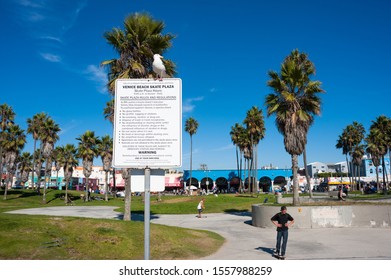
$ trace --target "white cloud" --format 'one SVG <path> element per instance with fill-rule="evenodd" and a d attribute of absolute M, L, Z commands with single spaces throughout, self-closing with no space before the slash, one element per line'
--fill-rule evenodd
<path fill-rule="evenodd" d="M 86 70 L 84 72 L 88 79 L 97 83 L 99 92 L 104 93 L 106 93 L 106 89 L 107 75 L 104 69 L 95 65 L 88 65 Z"/>
<path fill-rule="evenodd" d="M 183 103 L 182 108 L 182 112 L 185 113 L 193 112 L 195 108 L 195 106 L 194 102 L 201 101 L 205 98 L 202 96 L 200 97 L 186 99 Z"/>
<path fill-rule="evenodd" d="M 61 62 L 61 57 L 57 55 L 49 53 L 40 53 L 41 57 L 42 57 L 46 60 L 50 62 L 56 63 Z"/>

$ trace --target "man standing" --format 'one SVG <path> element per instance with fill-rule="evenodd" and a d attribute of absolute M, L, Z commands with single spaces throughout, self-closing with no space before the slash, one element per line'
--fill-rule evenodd
<path fill-rule="evenodd" d="M 282 206 L 280 212 L 274 215 L 271 219 L 272 223 L 277 227 L 277 236 L 276 249 L 275 256 L 278 258 L 285 259 L 285 255 L 288 238 L 288 230 L 290 226 L 294 223 L 294 219 L 291 215 L 287 213 L 287 208 L 286 206 Z M 281 240 L 282 238 L 282 242 L 281 244 Z"/>

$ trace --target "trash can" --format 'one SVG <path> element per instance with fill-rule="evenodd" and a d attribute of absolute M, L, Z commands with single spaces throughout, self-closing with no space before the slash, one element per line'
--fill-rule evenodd
<path fill-rule="evenodd" d="M 276 195 L 276 200 L 277 204 L 280 204 L 282 201 L 282 194 L 279 192 L 277 192 Z"/>

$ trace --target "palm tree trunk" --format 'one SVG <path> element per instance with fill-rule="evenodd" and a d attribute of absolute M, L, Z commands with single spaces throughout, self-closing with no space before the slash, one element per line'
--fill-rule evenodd
<path fill-rule="evenodd" d="M 377 193 L 380 193 L 379 182 L 379 177 L 378 166 L 376 166 L 376 178 L 377 186 L 376 184 L 377 188 Z"/>
<path fill-rule="evenodd" d="M 387 193 L 386 183 L 385 176 L 385 167 L 386 169 L 385 164 L 384 155 L 382 155 L 382 166 L 383 182 L 383 194 L 386 195 Z"/>
<path fill-rule="evenodd" d="M 310 198 L 313 198 L 312 188 L 311 187 L 310 179 L 307 168 L 307 160 L 306 151 L 306 147 L 304 147 L 303 154 L 303 158 L 305 173 L 306 180 L 308 189 L 309 189 L 309 194 Z"/>
<path fill-rule="evenodd" d="M 36 150 L 36 142 L 37 142 L 35 138 L 34 140 L 34 145 L 33 160 L 32 167 L 31 182 L 32 189 L 35 189 L 34 186 L 35 166 L 35 162 L 36 158 L 35 160 Z"/>
<path fill-rule="evenodd" d="M 117 169 L 113 168 L 113 185 L 112 189 L 113 197 L 116 198 L 116 170 Z"/>
<path fill-rule="evenodd" d="M 1 145 L 1 138 L 0 139 L 0 190 L 1 188 L 2 183 L 3 171 L 3 149 Z M 1 132 L 0 135 L 1 136 Z"/>
<path fill-rule="evenodd" d="M 242 181 L 243 183 L 242 179 L 243 171 L 243 154 L 241 150 L 240 155 L 240 171 L 238 175 L 239 177 L 239 186 L 238 191 L 240 194 L 243 188 Z"/>
<path fill-rule="evenodd" d="M 258 175 L 258 154 L 259 150 L 258 147 L 258 143 L 256 146 L 256 151 L 255 166 L 255 178 L 256 190 L 259 191 L 261 190 L 259 190 Z"/>
<path fill-rule="evenodd" d="M 69 180 L 67 177 L 65 180 L 65 204 L 68 204 L 68 190 Z"/>
<path fill-rule="evenodd" d="M 131 169 L 128 169 L 128 175 L 125 184 L 125 205 L 123 221 L 131 221 Z"/>
<path fill-rule="evenodd" d="M 110 171 L 105 171 L 105 201 L 108 201 L 108 172 Z"/>
<path fill-rule="evenodd" d="M 48 168 L 46 168 L 48 163 L 48 159 L 46 159 L 45 172 L 44 181 L 44 185 L 43 200 L 43 204 L 46 204 L 46 180 L 47 176 L 46 172 L 47 174 L 46 169 Z"/>
<path fill-rule="evenodd" d="M 299 198 L 298 185 L 298 177 L 297 179 L 298 171 L 298 155 L 291 155 L 292 159 L 292 163 L 293 179 L 293 205 L 296 206 L 300 204 Z"/>
<path fill-rule="evenodd" d="M 238 149 L 239 150 L 238 146 L 236 146 L 236 159 L 238 176 L 240 177 L 240 171 L 239 167 L 240 169 L 239 162 L 239 153 Z"/>
<path fill-rule="evenodd" d="M 89 201 L 90 200 L 89 193 L 89 177 L 86 177 L 85 192 L 85 199 L 86 197 L 85 201 Z"/>
<path fill-rule="evenodd" d="M 191 149 L 190 156 L 190 177 L 188 189 L 188 195 L 190 195 L 190 193 L 192 182 L 192 136 L 190 136 L 190 151 Z"/>
<path fill-rule="evenodd" d="M 6 200 L 7 200 L 7 195 L 9 180 L 8 175 L 8 171 L 7 173 L 8 169 L 6 164 L 6 175 L 7 177 L 5 179 L 5 186 L 4 195 L 3 199 Z"/>
<path fill-rule="evenodd" d="M 352 177 L 351 179 L 352 174 L 349 161 L 348 156 L 346 153 L 346 161 L 348 170 L 348 174 L 350 185 L 352 188 L 353 190 L 353 186 Z"/>
<path fill-rule="evenodd" d="M 59 171 L 57 169 L 56 176 L 56 186 L 58 190 L 59 188 L 58 175 Z"/>

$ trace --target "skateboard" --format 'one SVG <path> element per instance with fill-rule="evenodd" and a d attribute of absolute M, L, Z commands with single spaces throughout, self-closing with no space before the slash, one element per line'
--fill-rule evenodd
<path fill-rule="evenodd" d="M 285 260 L 285 256 L 281 256 L 275 253 L 273 253 L 273 257 L 274 257 L 279 260 Z"/>

